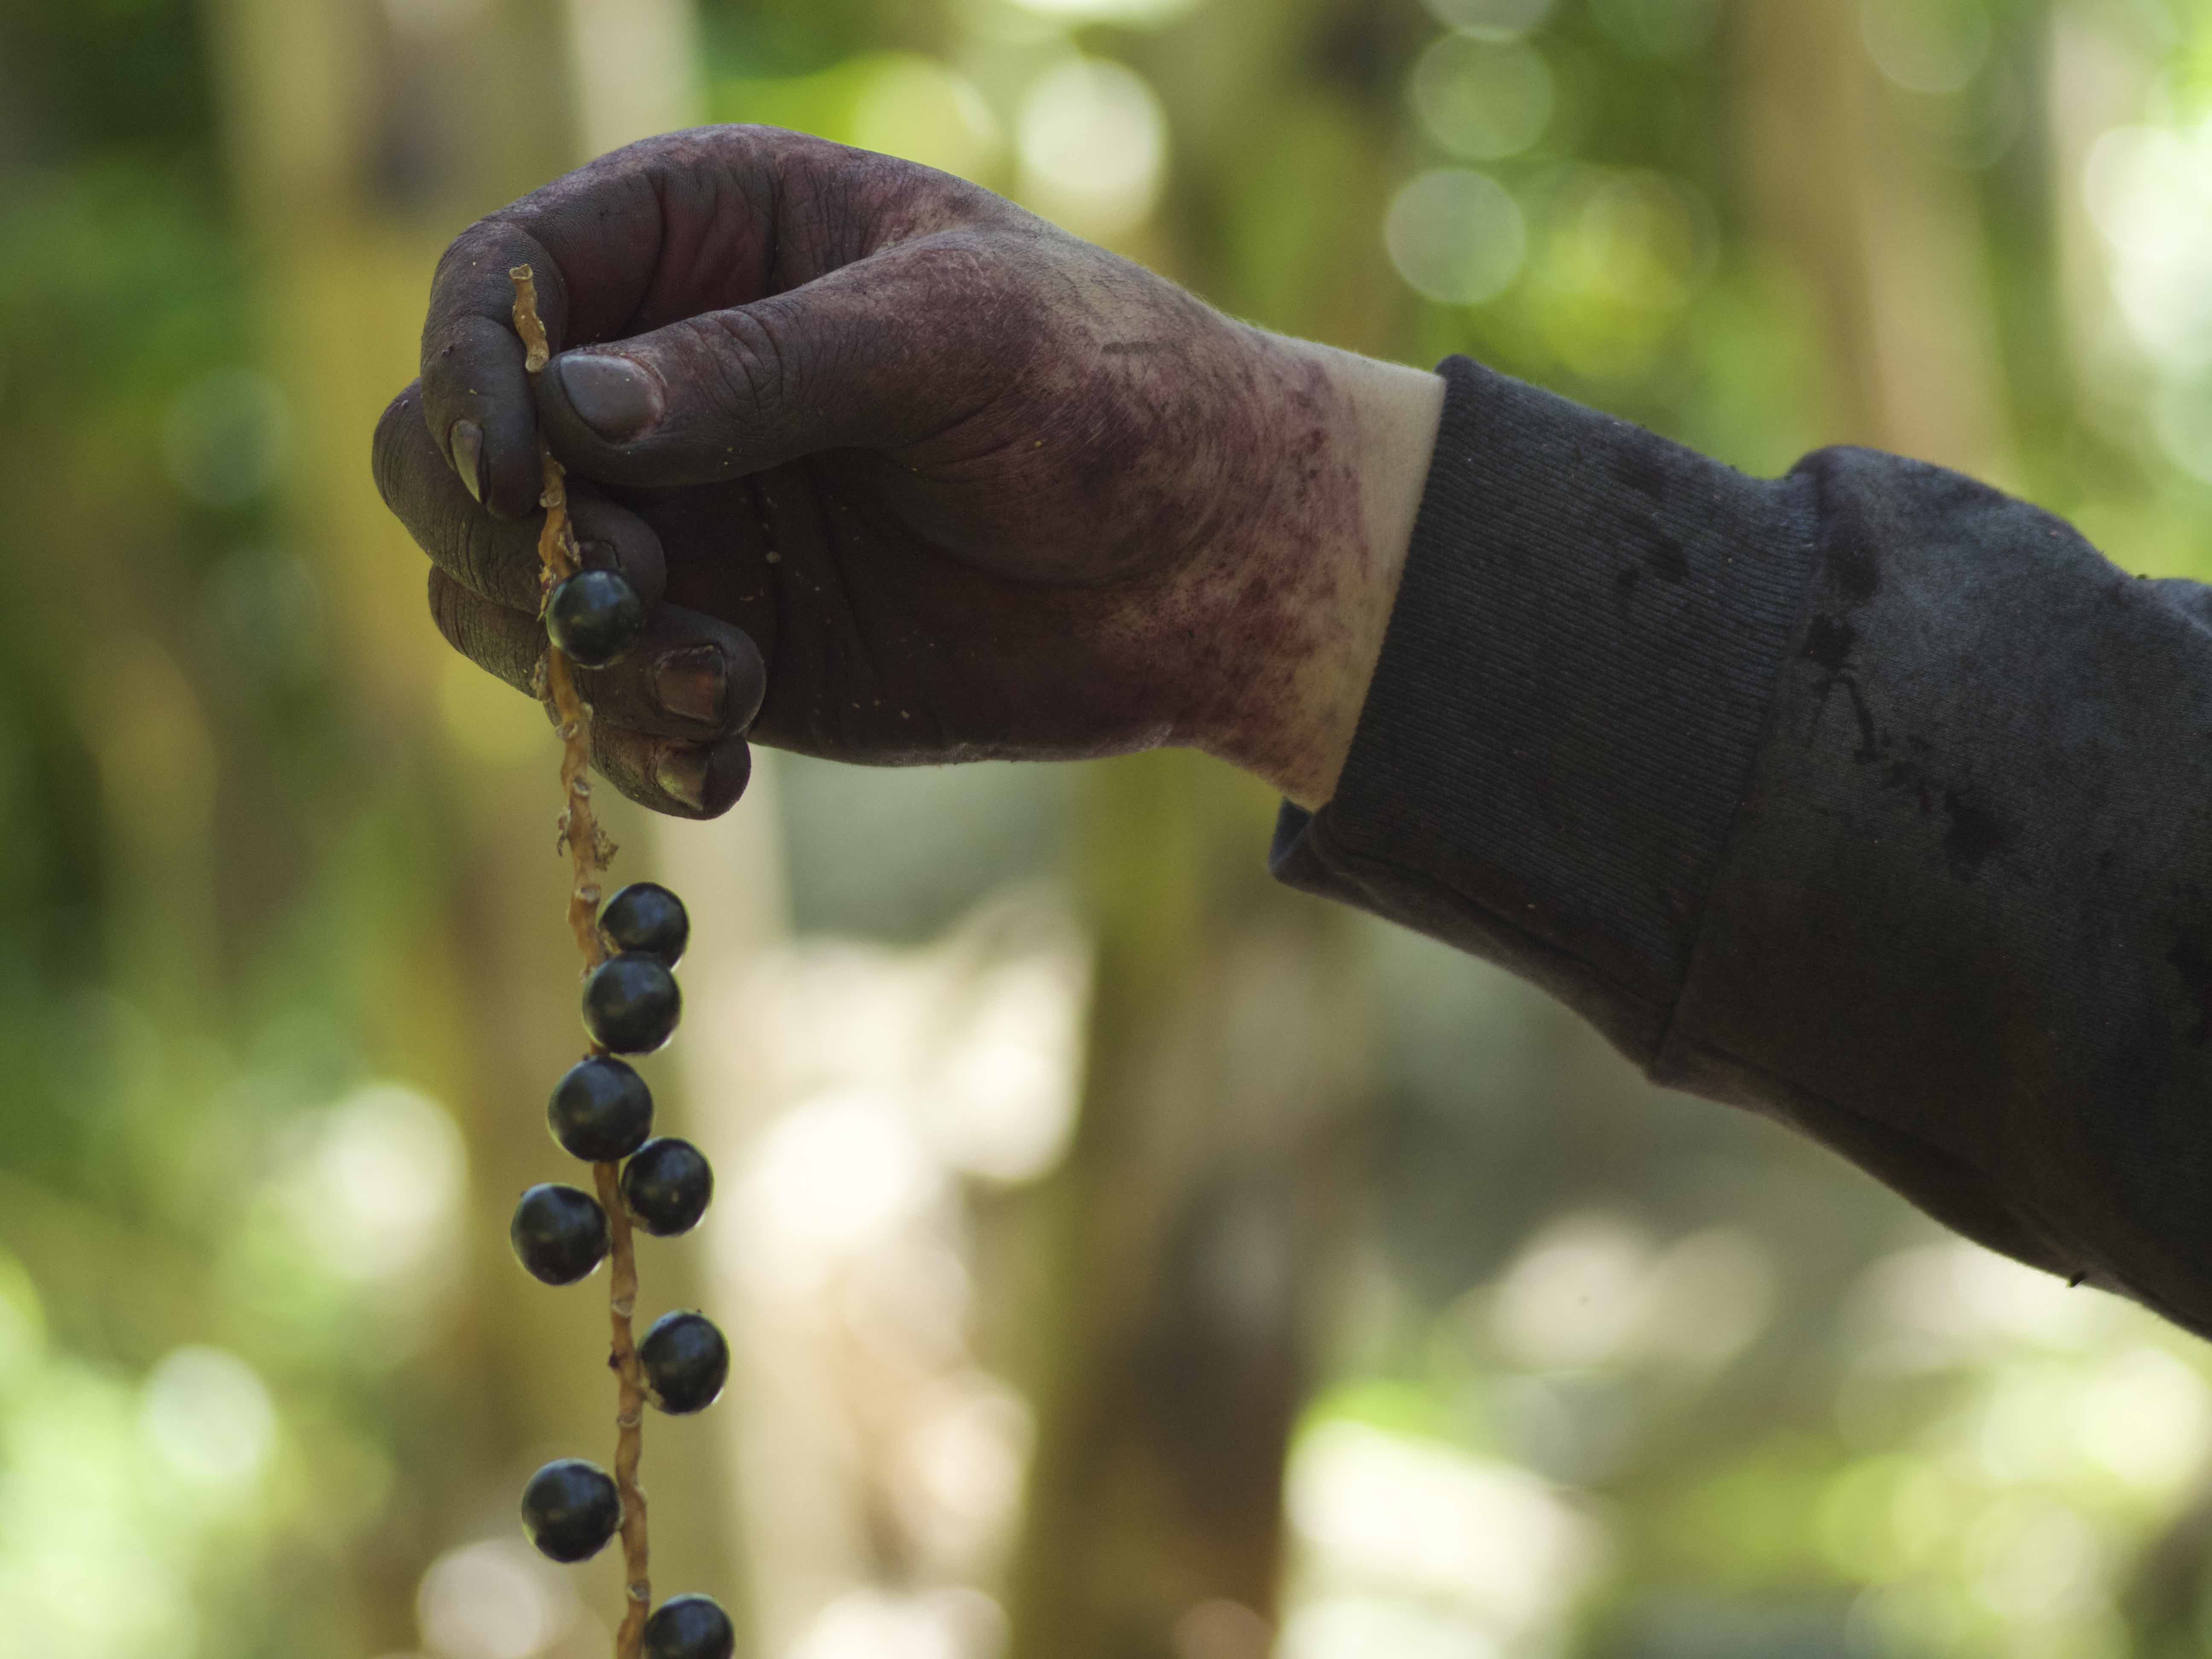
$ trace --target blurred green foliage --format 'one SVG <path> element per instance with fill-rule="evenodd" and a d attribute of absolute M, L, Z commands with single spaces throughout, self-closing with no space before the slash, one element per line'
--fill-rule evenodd
<path fill-rule="evenodd" d="M 8 1131 L 0 1176 L 0 1653 L 308 1655 L 358 1645 L 375 1552 L 363 1534 L 405 1515 L 394 1486 L 422 1418 L 422 1382 L 405 1376 L 418 1297 L 438 1297 L 437 1274 L 396 1244 L 420 1281 L 395 1304 L 392 1262 L 347 1259 L 326 1235 L 345 1203 L 345 1160 L 415 1157 L 453 1136 L 442 1110 L 399 1091 L 364 1092 L 363 981 L 402 939 L 442 860 L 416 798 L 363 784 L 364 717 L 335 694 L 319 572 L 282 539 L 289 413 L 262 371 L 255 273 L 227 197 L 203 9 L 169 0 L 9 5 L 0 21 L 0 561 L 12 574 L 13 643 L 0 669 L 0 1053 Z"/>

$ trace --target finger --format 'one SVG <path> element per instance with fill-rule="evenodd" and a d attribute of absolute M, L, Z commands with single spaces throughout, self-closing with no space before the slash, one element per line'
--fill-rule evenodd
<path fill-rule="evenodd" d="M 534 274 L 539 313 L 556 347 L 565 337 L 568 310 L 565 282 L 548 252 L 522 227 L 484 220 L 459 238 L 438 264 L 422 346 L 422 414 L 432 443 L 472 497 L 499 518 L 520 520 L 535 511 L 540 488 L 537 438 L 522 343 L 512 323 L 516 295 L 509 270 L 527 264 Z"/>
<path fill-rule="evenodd" d="M 687 739 L 697 733 L 664 735 L 619 723 L 611 705 L 596 705 L 592 732 L 594 767 L 626 797 L 648 808 L 674 816 L 702 819 L 719 817 L 741 796 L 750 776 L 750 750 L 741 735 L 732 732 L 702 741 Z M 534 617 L 489 603 L 434 568 L 430 580 L 431 602 L 441 634 L 465 655 L 526 695 L 535 695 L 535 674 L 545 639 Z"/>
<path fill-rule="evenodd" d="M 577 686 L 599 722 L 659 736 L 709 742 L 744 731 L 757 713 L 765 692 L 765 672 L 759 650 L 743 631 L 714 617 L 664 603 L 654 607 L 637 642 L 619 663 L 604 670 L 576 672 Z"/>
<path fill-rule="evenodd" d="M 679 817 L 704 819 L 720 816 L 740 798 L 750 776 L 750 749 L 735 732 L 702 740 L 701 722 L 689 721 L 690 731 L 670 735 L 636 728 L 614 718 L 621 705 L 613 697 L 596 707 L 592 734 L 594 767 L 626 797 L 653 810 Z M 434 568 L 430 577 L 430 603 L 441 632 L 464 655 L 526 695 L 536 696 L 535 675 L 546 643 L 536 617 L 484 601 Z M 732 711 L 744 706 L 732 699 Z"/>
<path fill-rule="evenodd" d="M 744 731 L 757 713 L 766 684 L 760 653 L 743 632 L 714 618 L 664 604 L 654 608 L 639 640 L 621 662 L 606 670 L 575 672 L 578 692 L 592 708 L 595 725 L 694 743 L 714 743 Z M 463 656 L 527 695 L 541 696 L 539 665 L 546 653 L 546 636 L 537 616 L 486 600 L 434 568 L 430 583 L 430 605 L 441 633 Z"/>
<path fill-rule="evenodd" d="M 388 407 L 375 429 L 373 471 L 385 502 L 437 565 L 472 592 L 502 606 L 536 612 L 539 604 L 539 514 L 522 521 L 497 519 L 471 497 L 440 454 L 420 414 L 420 385 L 404 390 Z M 619 569 L 648 607 L 665 591 L 666 568 L 661 541 L 643 520 L 582 480 L 570 481 L 568 499 L 572 520 L 585 566 Z"/>
<path fill-rule="evenodd" d="M 470 228 L 448 249 L 434 276 L 421 350 L 426 424 L 440 453 L 497 516 L 525 518 L 537 501 L 536 428 L 521 342 L 514 327 L 513 268 L 530 264 L 551 348 L 653 329 L 672 319 L 753 298 L 769 290 L 779 248 L 772 204 L 786 173 L 800 173 L 840 147 L 769 129 L 724 127 L 665 135 L 621 149 L 536 191 Z"/>
<path fill-rule="evenodd" d="M 537 697 L 537 670 L 548 642 L 537 614 L 495 603 L 464 586 L 440 568 L 433 566 L 428 577 L 428 601 L 433 618 L 441 635 L 461 655 L 523 693 Z"/>
<path fill-rule="evenodd" d="M 742 796 L 750 775 L 750 750 L 743 738 L 732 736 L 710 745 L 673 741 L 623 727 L 595 724 L 593 731 L 594 767 L 627 798 L 653 810 L 684 818 L 711 819 L 727 811 Z"/>
<path fill-rule="evenodd" d="M 613 483 L 653 487 L 697 484 L 750 474 L 827 447 L 892 447 L 939 432 L 987 403 L 1010 347 L 1031 330 L 994 298 L 1007 290 L 1006 279 L 957 232 L 898 245 L 781 295 L 678 321 L 647 334 L 556 356 L 536 384 L 539 417 L 556 454 L 577 471 Z"/>

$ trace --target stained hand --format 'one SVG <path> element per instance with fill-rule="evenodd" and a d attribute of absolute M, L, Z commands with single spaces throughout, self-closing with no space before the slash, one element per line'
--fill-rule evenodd
<path fill-rule="evenodd" d="M 449 248 L 434 278 L 419 380 L 392 403 L 376 432 L 375 471 L 384 498 L 432 557 L 431 610 L 448 641 L 484 668 L 527 691 L 544 647 L 534 544 L 539 432 L 566 465 L 586 562 L 622 568 L 651 606 L 645 637 L 620 664 L 584 678 L 602 773 L 643 805 L 693 817 L 725 811 L 744 785 L 746 740 L 868 764 L 1094 756 L 1178 742 L 1212 750 L 1303 797 L 1325 799 L 1379 639 L 1435 419 L 1434 379 L 1274 335 L 1228 319 L 1171 283 L 960 180 L 910 163 L 770 128 L 719 127 L 673 134 L 618 150 L 477 222 Z M 532 264 L 556 357 L 533 382 L 511 321 L 510 266 Z"/>

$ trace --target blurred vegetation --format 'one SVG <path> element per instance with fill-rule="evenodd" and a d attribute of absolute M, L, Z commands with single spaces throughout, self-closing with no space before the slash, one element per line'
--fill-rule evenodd
<path fill-rule="evenodd" d="M 313 238 L 284 241 L 283 143 L 251 136 L 248 0 L 6 0 L 0 30 L 0 534 L 14 623 L 0 678 L 0 1656 L 527 1656 L 598 1650 L 589 1621 L 477 1640 L 436 1610 L 456 1549 L 508 1536 L 518 1471 L 600 1411 L 580 1315 L 542 1312 L 502 1257 L 505 1194 L 544 1158 L 534 1103 L 561 1036 L 557 915 L 509 851 L 538 844 L 550 752 L 532 712 L 446 672 L 363 490 L 367 410 L 318 401 L 337 357 L 313 356 Z M 1146 1398 L 1204 1395 L 1227 1328 L 1187 1298 L 1135 1331 L 1020 1311 L 1103 1306 L 1087 1285 L 1205 1268 L 1205 1233 L 1115 1233 L 1116 1182 L 1187 1183 L 1216 1217 L 1277 1216 L 1299 1278 L 1270 1304 L 1248 1427 L 1291 1440 L 1282 1514 L 1268 1462 L 1218 1531 L 1250 1545 L 1173 1637 L 1176 1659 L 1250 1659 L 1267 1614 L 1285 1659 L 2008 1655 L 2172 1659 L 2212 1649 L 2212 1364 L 2149 1316 L 1957 1246 L 1835 1159 L 1744 1115 L 1651 1091 L 1564 1012 L 1475 963 L 1263 889 L 1267 800 L 1172 756 L 1079 775 L 1047 767 L 882 777 L 794 762 L 778 772 L 793 927 L 924 942 L 1011 878 L 1069 875 L 1101 949 L 1090 1107 L 1069 1164 L 977 1231 L 1054 1269 L 994 1311 L 998 1362 L 1039 1392 L 1042 1523 L 994 1590 L 1022 1607 L 1088 1606 L 1052 1541 L 1111 1528 L 1109 1476 L 1053 1437 L 1092 1359 L 1135 1343 L 1138 1402 L 1099 1392 L 1099 1456 L 1191 1460 L 1205 1414 L 1131 1429 Z M 2202 578 L 2212 475 L 2212 6 L 2187 0 L 708 0 L 698 18 L 709 110 L 904 153 L 1010 191 L 1267 325 L 1420 363 L 1461 350 L 1765 474 L 1826 442 L 1872 442 L 1969 468 L 2077 520 L 2124 566 Z M 392 232 L 411 294 L 447 235 L 565 163 L 490 62 L 549 63 L 562 9 L 514 0 L 330 1 L 347 21 L 350 213 Z M 1205 1515 L 1152 1495 L 1132 1509 L 1160 1562 L 1204 1555 Z M 1343 1027 L 1301 1079 L 1267 1072 L 1284 1021 Z M 1218 1107 L 1214 1142 L 1161 1152 L 1164 1125 Z M 1322 1128 L 1294 1142 L 1270 1126 L 1304 1090 Z M 1154 1086 L 1201 1026 L 1212 1060 Z M 696 1559 L 739 1547 L 698 1518 Z M 1238 1010 L 1275 996 L 1256 1045 Z"/>

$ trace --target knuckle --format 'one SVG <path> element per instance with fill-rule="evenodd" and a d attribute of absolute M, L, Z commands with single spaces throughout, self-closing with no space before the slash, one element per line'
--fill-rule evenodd
<path fill-rule="evenodd" d="M 516 588 L 512 572 L 501 555 L 501 537 L 496 523 L 483 514 L 462 511 L 456 514 L 447 539 L 453 568 L 462 581 L 477 592 L 490 599 L 503 600 Z"/>
<path fill-rule="evenodd" d="M 470 654 L 465 643 L 465 601 L 468 596 L 445 572 L 434 567 L 428 574 L 428 600 L 433 621 L 441 636 L 455 651 L 465 656 Z"/>
<path fill-rule="evenodd" d="M 441 570 L 433 568 L 428 588 L 430 609 L 440 634 L 457 653 L 502 682 L 531 696 L 536 665 L 528 634 L 497 607 L 475 595 Z"/>
<path fill-rule="evenodd" d="M 698 358 L 715 377 L 714 403 L 741 420 L 759 424 L 775 405 L 777 390 L 787 383 L 789 365 L 786 343 L 776 331 L 749 310 L 737 309 L 693 319 L 690 327 L 700 346 Z"/>
<path fill-rule="evenodd" d="M 453 238 L 439 258 L 433 275 L 434 289 L 454 276 L 473 273 L 486 258 L 497 254 L 499 245 L 509 240 L 512 234 L 501 215 L 494 214 L 477 219 Z"/>
<path fill-rule="evenodd" d="M 423 424 L 420 381 L 412 383 L 390 402 L 377 422 L 372 439 L 372 471 L 380 495 L 388 508 L 398 513 L 399 500 L 405 489 L 415 431 Z"/>

